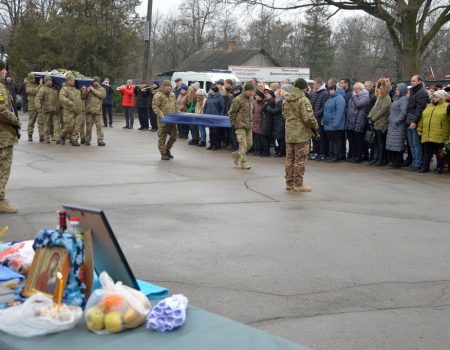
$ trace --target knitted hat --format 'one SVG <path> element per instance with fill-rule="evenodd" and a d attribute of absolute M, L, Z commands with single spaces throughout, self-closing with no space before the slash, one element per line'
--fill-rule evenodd
<path fill-rule="evenodd" d="M 256 90 L 255 95 L 261 97 L 259 98 L 264 99 L 265 97 L 264 93 L 259 90 Z"/>
<path fill-rule="evenodd" d="M 281 87 L 281 89 L 288 93 L 292 90 L 292 85 L 290 84 L 283 84 Z"/>
<path fill-rule="evenodd" d="M 51 81 L 51 77 L 48 75 L 46 75 L 43 80 L 44 82 Z"/>
<path fill-rule="evenodd" d="M 195 82 L 190 85 L 196 90 L 200 89 L 200 84 L 199 82 Z"/>
<path fill-rule="evenodd" d="M 299 78 L 295 81 L 294 86 L 302 90 L 308 88 L 308 85 L 305 79 L 301 78 Z"/>
<path fill-rule="evenodd" d="M 244 85 L 244 91 L 248 91 L 255 90 L 254 85 L 248 82 Z"/>
<path fill-rule="evenodd" d="M 170 86 L 171 86 L 171 84 L 170 80 L 164 80 L 161 85 L 161 87 Z"/>
<path fill-rule="evenodd" d="M 96 82 L 100 82 L 100 78 L 98 76 L 94 76 L 93 79 L 94 83 L 96 80 Z"/>
<path fill-rule="evenodd" d="M 2 70 L 6 68 L 6 65 L 4 61 L 2 60 L 0 60 L 0 70 Z"/>
<path fill-rule="evenodd" d="M 433 97 L 434 96 L 441 98 L 439 99 L 445 101 L 447 96 L 447 92 L 443 90 L 438 90 L 433 93 Z"/>
<path fill-rule="evenodd" d="M 66 75 L 66 81 L 68 81 L 76 78 L 75 77 L 73 74 L 70 73 Z"/>

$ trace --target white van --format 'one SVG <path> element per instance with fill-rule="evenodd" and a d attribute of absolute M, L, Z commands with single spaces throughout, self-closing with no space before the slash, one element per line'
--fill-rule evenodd
<path fill-rule="evenodd" d="M 204 89 L 207 93 L 210 87 L 210 86 L 216 82 L 221 79 L 225 80 L 230 79 L 235 82 L 239 83 L 240 81 L 236 76 L 228 71 L 220 70 L 214 70 L 206 72 L 195 72 L 191 71 L 183 72 L 174 72 L 172 76 L 171 81 L 172 87 L 176 87 L 175 80 L 181 78 L 184 84 L 188 86 L 195 82 L 199 82 L 202 89 Z"/>

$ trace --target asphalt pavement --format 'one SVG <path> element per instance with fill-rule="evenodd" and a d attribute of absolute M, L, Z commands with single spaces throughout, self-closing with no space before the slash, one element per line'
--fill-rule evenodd
<path fill-rule="evenodd" d="M 19 145 L 15 147 L 12 172 L 6 195 L 20 212 L 14 215 L 0 215 L 0 226 L 9 224 L 10 228 L 4 239 L 17 240 L 32 239 L 40 228 L 57 226 L 56 212 L 65 203 L 104 209 L 136 277 L 170 288 L 171 293 L 184 293 L 193 305 L 269 332 L 317 350 L 344 350 L 415 349 L 442 350 L 450 348 L 450 175 L 422 174 L 360 164 L 308 162 L 304 183 L 314 188 L 312 193 L 285 192 L 283 159 L 248 156 L 252 169 L 246 171 L 233 167 L 229 150 L 211 151 L 187 144 L 187 140 L 178 140 L 172 151 L 175 158 L 169 161 L 160 160 L 155 132 L 122 129 L 123 121 L 116 118 L 113 128 L 104 128 L 106 147 L 97 147 L 95 135 L 91 146 L 74 147 L 39 143 L 36 130 L 33 143 L 26 140 L 25 122 Z"/>

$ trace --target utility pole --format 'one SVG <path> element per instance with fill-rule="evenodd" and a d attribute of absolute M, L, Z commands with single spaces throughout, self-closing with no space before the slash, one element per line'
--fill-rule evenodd
<path fill-rule="evenodd" d="M 152 10 L 152 6 L 153 0 L 148 0 L 147 15 L 147 19 L 144 25 L 144 39 L 145 43 L 144 48 L 145 46 L 144 57 L 144 61 L 143 80 L 147 80 L 149 82 L 152 73 L 150 55 L 150 44 L 151 30 Z"/>

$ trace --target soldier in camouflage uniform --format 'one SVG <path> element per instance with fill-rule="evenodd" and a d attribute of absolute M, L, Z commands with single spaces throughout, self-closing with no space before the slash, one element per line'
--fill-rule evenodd
<path fill-rule="evenodd" d="M 286 190 L 293 190 L 297 192 L 311 192 L 311 188 L 304 185 L 303 180 L 305 168 L 305 164 L 308 158 L 310 140 L 318 129 L 318 125 L 313 113 L 311 104 L 304 90 L 308 88 L 307 82 L 304 79 L 300 78 L 295 81 L 294 87 L 284 100 L 282 106 L 282 112 L 283 116 L 286 120 L 285 126 L 286 154 L 285 168 Z"/>
<path fill-rule="evenodd" d="M 161 160 L 170 160 L 173 156 L 170 151 L 178 136 L 177 124 L 160 123 L 160 120 L 164 115 L 178 112 L 179 110 L 175 95 L 172 91 L 170 80 L 164 80 L 160 88 L 156 93 L 153 99 L 153 109 L 157 117 L 158 125 L 158 147 L 161 154 Z M 167 136 L 169 136 L 169 139 L 166 144 Z"/>
<path fill-rule="evenodd" d="M 12 108 L 12 97 L 6 88 L 3 83 L 7 72 L 5 63 L 0 59 L 0 143 L 0 213 L 16 213 L 17 209 L 11 206 L 5 198 L 5 188 L 10 176 L 13 154 L 13 146 L 18 143 L 17 132 L 20 136 L 20 129 L 21 125 Z"/>
<path fill-rule="evenodd" d="M 44 142 L 44 123 L 43 119 L 42 114 L 37 112 L 35 105 L 35 97 L 38 91 L 42 85 L 37 83 L 36 82 L 34 73 L 29 73 L 27 77 L 26 90 L 28 101 L 28 112 L 29 116 L 27 132 L 28 132 L 28 141 L 33 141 L 33 137 L 34 127 L 37 120 L 38 126 L 38 130 L 40 142 Z"/>
<path fill-rule="evenodd" d="M 38 113 L 42 113 L 44 122 L 44 142 L 50 143 L 51 133 L 52 125 L 55 139 L 56 137 L 56 143 L 60 145 L 61 139 L 61 129 L 59 111 L 60 111 L 59 94 L 58 88 L 54 86 L 52 80 L 50 76 L 46 76 L 44 79 L 44 86 L 40 88 L 37 94 L 35 100 L 35 106 Z"/>
<path fill-rule="evenodd" d="M 66 75 L 66 83 L 64 83 L 59 93 L 59 100 L 64 110 L 63 113 L 64 127 L 62 132 L 61 143 L 63 145 L 65 144 L 65 140 L 70 134 L 70 143 L 74 146 L 80 146 L 78 139 L 80 131 L 80 126 L 83 110 L 83 104 L 81 96 L 82 92 L 75 87 L 75 77 L 71 74 Z"/>
<path fill-rule="evenodd" d="M 100 77 L 93 77 L 93 85 L 87 88 L 86 93 L 86 146 L 89 146 L 91 142 L 93 125 L 96 124 L 97 140 L 99 146 L 105 146 L 104 139 L 104 134 L 102 130 L 102 102 L 106 95 L 106 91 L 100 84 Z"/>
<path fill-rule="evenodd" d="M 243 169 L 249 169 L 252 167 L 247 163 L 246 153 L 252 148 L 252 110 L 253 106 L 251 97 L 254 95 L 255 89 L 253 85 L 247 82 L 244 87 L 244 92 L 233 100 L 233 101 L 228 112 L 229 118 L 233 127 L 234 127 L 237 140 L 240 148 L 236 151 L 232 152 L 232 154 L 234 165 L 239 166 Z"/>

